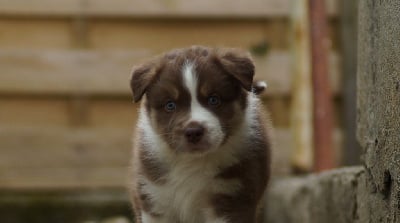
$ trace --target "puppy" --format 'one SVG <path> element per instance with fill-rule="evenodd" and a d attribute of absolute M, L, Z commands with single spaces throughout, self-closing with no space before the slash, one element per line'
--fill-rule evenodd
<path fill-rule="evenodd" d="M 260 103 L 255 93 L 260 93 L 266 86 L 260 83 L 253 85 L 254 65 L 248 53 L 235 49 L 217 49 L 198 46 L 188 48 L 174 50 L 134 68 L 131 81 L 131 86 L 135 102 L 141 101 L 138 121 L 135 135 L 133 152 L 131 193 L 136 222 L 147 223 L 255 223 L 257 219 L 257 211 L 269 178 L 270 152 L 270 140 Z"/>

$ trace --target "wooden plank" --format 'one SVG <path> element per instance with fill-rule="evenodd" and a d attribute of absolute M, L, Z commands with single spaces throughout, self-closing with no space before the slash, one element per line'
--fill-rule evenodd
<path fill-rule="evenodd" d="M 134 104 L 130 98 L 122 98 L 121 100 L 109 99 L 91 100 L 89 110 L 89 126 L 93 128 L 119 128 L 132 130 L 132 126 L 134 126 L 137 114 L 139 103 Z"/>
<path fill-rule="evenodd" d="M 50 188 L 54 187 L 58 188 L 122 186 L 126 185 L 129 165 L 132 128 L 117 129 L 113 128 L 107 129 L 74 129 L 70 128 L 12 127 L 2 128 L 0 130 L 0 149 L 1 153 L 0 160 L 0 188 Z M 291 174 L 289 157 L 292 150 L 292 135 L 288 129 L 274 129 L 274 140 L 272 169 L 275 176 Z M 335 148 L 339 151 L 342 139 L 340 131 L 338 129 L 335 133 Z"/>
<path fill-rule="evenodd" d="M 266 80 L 268 86 L 266 90 L 265 96 L 275 96 L 273 95 L 289 96 L 293 86 L 292 63 L 291 57 L 288 52 L 284 51 L 274 51 L 263 57 L 253 57 L 256 65 L 256 79 Z M 339 71 L 340 65 L 340 60 L 337 54 L 332 52 L 329 59 L 329 72 L 332 88 L 334 93 L 339 94 L 341 90 L 340 85 L 340 75 Z"/>
<path fill-rule="evenodd" d="M 209 45 L 250 47 L 261 42 L 267 42 L 271 48 L 286 49 L 288 45 L 286 38 L 281 37 L 287 34 L 288 24 L 285 19 L 257 20 L 196 20 L 176 19 L 172 20 L 158 19 L 132 19 L 87 19 L 83 15 L 78 17 L 69 19 L 34 18 L 24 17 L 0 18 L 0 48 L 30 48 L 38 49 L 61 48 L 108 49 L 146 49 L 161 52 L 173 48 L 197 44 Z"/>
<path fill-rule="evenodd" d="M 162 52 L 171 48 L 182 47 L 194 44 L 216 46 L 225 46 L 250 48 L 266 41 L 271 49 L 284 50 L 289 48 L 289 42 L 282 36 L 288 36 L 289 22 L 285 19 L 257 20 L 195 20 L 177 19 L 173 20 L 157 19 L 146 20 L 118 19 L 87 19 L 83 16 L 71 19 L 28 18 L 24 17 L 0 18 L 0 49 L 16 48 L 21 49 L 65 49 L 78 48 L 102 50 L 113 50 L 117 49 L 126 50 L 145 49 L 157 52 Z M 338 49 L 337 38 L 335 34 L 338 23 L 334 20 L 329 23 L 332 42 L 332 49 Z"/>
<path fill-rule="evenodd" d="M 131 67 L 146 58 L 150 57 L 152 53 L 144 51 L 42 51 L 17 50 L 0 50 L 0 94 L 30 94 L 75 95 L 130 95 L 129 81 Z M 291 90 L 292 82 L 290 55 L 286 52 L 280 51 L 273 51 L 266 56 L 254 58 L 256 64 L 257 74 L 256 79 L 267 80 L 268 86 L 266 95 L 288 95 Z M 331 82 L 336 93 L 340 91 L 339 63 L 338 56 L 333 53 L 330 59 Z"/>
<path fill-rule="evenodd" d="M 88 42 L 92 48 L 104 50 L 123 49 L 147 49 L 159 53 L 174 48 L 180 48 L 192 45 L 226 46 L 235 47 L 249 48 L 262 42 L 267 42 L 272 49 L 287 49 L 287 40 L 281 37 L 287 35 L 288 23 L 283 19 L 278 19 L 265 21 L 259 20 L 216 20 L 189 20 L 182 19 L 172 20 L 115 20 L 97 19 L 90 21 L 90 28 L 88 34 Z"/>
<path fill-rule="evenodd" d="M 12 92 L 44 94 L 48 93 L 57 94 L 105 94 L 109 95 L 122 94 L 129 95 L 129 85 L 130 73 L 132 65 L 150 54 L 141 52 L 114 52 L 110 53 L 81 51 L 17 51 L 19 50 L 0 51 L 0 71 L 2 75 L 0 77 L 0 85 L 1 92 L 10 93 Z"/>
<path fill-rule="evenodd" d="M 261 18 L 266 18 L 276 16 L 284 16 L 288 15 L 290 7 L 290 0 L 239 0 L 235 1 L 225 0 L 190 0 L 192 1 L 180 0 L 163 1 L 155 0 L 115 0 L 111 1 L 107 0 L 46 0 L 37 1 L 21 0 L 0 0 L 0 14 L 5 15 L 20 15 L 57 16 L 73 16 L 79 14 L 84 14 L 90 16 L 130 17 L 205 17 L 209 18 L 234 17 Z M 337 4 L 335 0 L 328 0 L 328 11 L 333 14 L 336 12 Z"/>
<path fill-rule="evenodd" d="M 99 166 L 115 166 L 128 165 L 129 157 L 131 148 L 132 128 L 123 129 L 119 128 L 83 128 L 51 127 L 36 126 L 34 127 L 0 127 L 0 149 L 1 153 L 0 160 L 0 168 L 10 168 L 14 167 L 35 168 L 44 167 L 48 168 L 59 167 L 79 167 L 81 168 Z"/>
<path fill-rule="evenodd" d="M 67 101 L 55 98 L 24 98 L 0 97 L 0 127 L 11 126 L 22 126 L 20 125 L 29 126 L 68 126 L 69 121 L 68 112 L 68 103 Z"/>
<path fill-rule="evenodd" d="M 20 0 L 11 0 L 13 1 L 5 0 L 0 0 L 0 14 L 5 15 L 13 15 L 11 16 L 20 15 L 56 15 L 61 16 L 70 15 L 74 15 L 80 12 L 82 7 L 81 3 L 84 1 L 78 0 L 42 0 L 38 1 Z"/>
<path fill-rule="evenodd" d="M 66 189 L 87 188 L 110 187 L 126 187 L 128 184 L 128 166 L 102 167 L 76 167 L 70 166 L 68 167 L 52 167 L 32 168 L 16 167 L 5 169 L 0 167 L 0 189 Z"/>
<path fill-rule="evenodd" d="M 87 126 L 93 128 L 130 128 L 134 123 L 136 117 L 137 105 L 133 103 L 130 97 L 112 98 L 88 98 L 83 100 L 72 97 L 65 98 L 61 97 L 27 97 L 0 97 L 0 127 L 36 126 L 49 127 L 68 127 Z M 75 108 L 80 106 L 83 102 L 83 108 Z"/>
<path fill-rule="evenodd" d="M 14 48 L 25 49 L 37 49 L 44 50 L 42 49 L 60 48 L 65 49 L 71 47 L 73 42 L 72 36 L 70 30 L 70 26 L 69 21 L 63 20 L 37 19 L 0 19 L 0 49 Z"/>

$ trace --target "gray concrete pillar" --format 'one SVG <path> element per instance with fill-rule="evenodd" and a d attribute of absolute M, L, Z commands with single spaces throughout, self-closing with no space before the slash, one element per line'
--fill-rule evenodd
<path fill-rule="evenodd" d="M 400 0 L 361 0 L 359 4 L 358 63 L 357 84 L 358 93 L 357 100 L 357 136 L 363 150 L 363 157 L 366 170 L 367 185 L 370 189 L 369 193 L 366 198 L 367 212 L 371 212 L 370 222 L 400 222 Z"/>

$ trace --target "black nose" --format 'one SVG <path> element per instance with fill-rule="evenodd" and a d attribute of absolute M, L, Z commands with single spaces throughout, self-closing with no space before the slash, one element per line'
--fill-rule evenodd
<path fill-rule="evenodd" d="M 203 127 L 201 126 L 191 126 L 186 128 L 184 133 L 186 138 L 189 143 L 191 143 L 195 144 L 199 142 L 203 136 L 205 131 Z"/>

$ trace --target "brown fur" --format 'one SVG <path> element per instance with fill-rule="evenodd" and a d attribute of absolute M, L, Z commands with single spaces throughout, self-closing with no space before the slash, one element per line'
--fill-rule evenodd
<path fill-rule="evenodd" d="M 199 46 L 183 49 L 173 50 L 135 68 L 132 75 L 131 84 L 135 102 L 140 101 L 145 95 L 142 106 L 153 127 L 157 133 L 168 146 L 173 154 L 192 152 L 204 154 L 195 159 L 207 162 L 228 151 L 218 151 L 211 153 L 207 153 L 207 146 L 201 145 L 201 150 L 188 150 L 179 143 L 184 132 L 188 127 L 199 124 L 188 123 L 190 108 L 191 95 L 185 87 L 182 78 L 182 67 L 187 60 L 195 64 L 195 71 L 198 75 L 198 94 L 197 99 L 199 103 L 218 118 L 224 137 L 222 145 L 228 142 L 243 122 L 249 93 L 253 87 L 254 66 L 247 52 L 231 49 L 213 49 Z M 270 140 L 268 134 L 264 128 L 265 122 L 261 114 L 257 114 L 257 123 L 253 126 L 249 126 L 258 133 L 243 140 L 241 152 L 237 154 L 239 161 L 229 165 L 221 164 L 214 177 L 215 180 L 239 180 L 241 187 L 235 194 L 217 193 L 203 195 L 208 197 L 208 204 L 212 207 L 214 215 L 225 218 L 229 223 L 247 222 L 252 223 L 256 221 L 256 212 L 269 178 L 270 148 Z M 160 218 L 164 215 L 154 210 L 154 202 L 151 194 L 147 194 L 144 189 L 147 185 L 142 179 L 149 181 L 153 184 L 163 186 L 169 181 L 168 174 L 175 165 L 161 159 L 155 154 L 150 153 L 147 145 L 143 140 L 143 131 L 137 128 L 133 155 L 132 178 L 132 201 L 136 217 L 136 222 L 141 222 L 141 210 L 156 218 Z M 207 98 L 211 95 L 218 95 L 223 104 L 216 106 L 209 106 Z M 173 112 L 165 111 L 165 104 L 172 99 L 179 107 Z M 258 88 L 256 93 L 260 93 L 264 89 Z"/>

